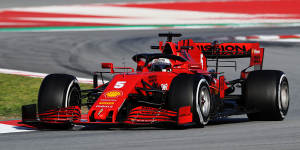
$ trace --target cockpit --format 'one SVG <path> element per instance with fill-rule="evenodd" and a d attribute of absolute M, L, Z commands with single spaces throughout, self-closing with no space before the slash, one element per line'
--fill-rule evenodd
<path fill-rule="evenodd" d="M 171 68 L 172 70 L 172 65 L 170 60 L 167 58 L 156 58 L 158 59 L 153 59 L 149 64 L 149 68 L 150 68 L 149 70 L 153 72 L 157 71 L 161 72 L 159 71 L 164 72 L 168 72 L 172 71 Z"/>
<path fill-rule="evenodd" d="M 137 71 L 142 71 L 161 72 L 168 72 L 172 71 L 172 66 L 173 66 L 175 62 L 179 61 L 180 62 L 186 62 L 187 60 L 179 56 L 168 54 L 164 54 L 158 53 L 160 54 L 154 53 L 150 54 L 138 54 L 132 57 L 132 58 L 137 64 Z"/>

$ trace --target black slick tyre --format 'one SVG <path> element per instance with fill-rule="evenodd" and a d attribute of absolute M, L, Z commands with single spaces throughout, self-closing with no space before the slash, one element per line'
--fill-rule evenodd
<path fill-rule="evenodd" d="M 191 111 L 193 114 L 193 121 L 198 127 L 202 127 L 208 123 L 210 115 L 212 101 L 209 86 L 206 79 L 201 75 L 180 74 L 174 78 L 170 86 L 170 88 L 167 100 L 167 107 L 172 110 L 177 111 L 180 107 L 187 106 L 191 106 Z"/>
<path fill-rule="evenodd" d="M 286 75 L 282 71 L 272 70 L 260 70 L 258 71 L 254 71 L 249 73 L 248 77 L 245 84 L 244 95 L 246 106 L 250 113 L 247 114 L 249 120 L 257 121 L 259 120 L 264 121 L 262 120 L 278 121 L 283 120 L 287 114 L 289 106 L 289 88 L 288 81 Z"/>
<path fill-rule="evenodd" d="M 39 93 L 38 96 L 38 114 L 45 113 L 48 111 L 60 108 L 65 108 L 69 106 L 79 106 L 81 105 L 80 92 L 80 88 L 77 80 L 75 76 L 64 74 L 50 74 L 44 78 L 40 87 Z"/>

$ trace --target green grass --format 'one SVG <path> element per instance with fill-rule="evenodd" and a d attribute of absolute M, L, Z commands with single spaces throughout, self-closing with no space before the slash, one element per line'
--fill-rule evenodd
<path fill-rule="evenodd" d="M 23 105 L 37 103 L 37 100 L 39 88 L 42 81 L 42 80 L 43 79 L 20 76 L 16 75 L 0 74 L 0 120 L 15 118 L 20 118 L 21 114 L 21 106 Z M 86 84 L 80 84 L 81 88 L 83 89 L 87 89 L 92 88 L 92 85 Z"/>

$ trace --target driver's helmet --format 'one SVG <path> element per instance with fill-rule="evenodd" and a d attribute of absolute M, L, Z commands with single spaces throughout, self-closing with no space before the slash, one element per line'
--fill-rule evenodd
<path fill-rule="evenodd" d="M 150 65 L 150 70 L 153 71 L 164 71 L 162 72 L 170 71 L 171 69 L 171 63 L 169 59 L 165 58 L 160 58 L 156 59 L 153 59 L 150 63 L 151 67 Z"/>

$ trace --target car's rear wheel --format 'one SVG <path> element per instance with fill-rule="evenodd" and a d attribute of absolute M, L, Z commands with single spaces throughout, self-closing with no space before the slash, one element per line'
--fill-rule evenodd
<path fill-rule="evenodd" d="M 287 114 L 289 106 L 289 90 L 288 81 L 286 75 L 282 71 L 272 70 L 262 70 L 250 72 L 246 81 L 245 88 L 245 98 L 246 106 L 250 112 L 247 115 L 250 120 L 268 120 L 279 121 L 284 119 Z"/>
<path fill-rule="evenodd" d="M 205 78 L 201 75 L 180 74 L 174 78 L 170 86 L 170 88 L 166 104 L 169 109 L 176 111 L 181 107 L 187 106 L 191 106 L 191 111 L 193 115 L 193 122 L 197 124 L 197 126 L 202 127 L 208 123 L 212 107 L 212 103 L 211 94 L 209 88 L 209 86 Z"/>
<path fill-rule="evenodd" d="M 51 74 L 47 76 L 46 76 L 43 81 L 40 87 L 38 98 L 38 113 L 40 114 L 44 114 L 52 110 L 56 110 L 62 108 L 66 108 L 70 106 L 79 106 L 80 108 L 81 102 L 80 96 L 81 98 L 80 88 L 77 80 L 75 76 L 64 74 Z M 69 127 L 71 123 L 69 122 L 62 122 L 60 123 L 52 124 L 52 127 L 56 125 L 60 127 Z M 41 121 L 45 121 L 42 117 L 41 119 L 40 117 Z"/>

